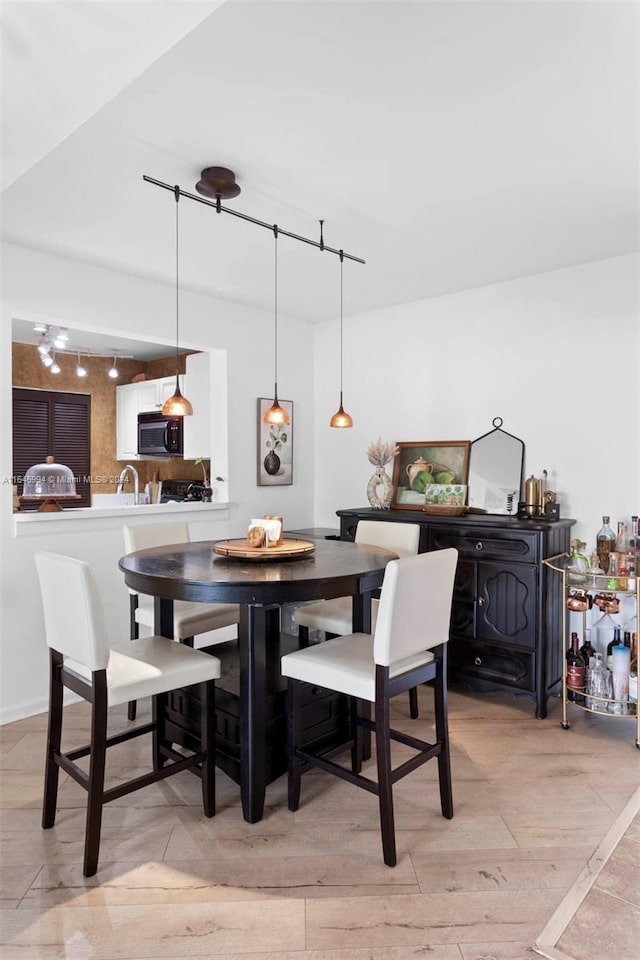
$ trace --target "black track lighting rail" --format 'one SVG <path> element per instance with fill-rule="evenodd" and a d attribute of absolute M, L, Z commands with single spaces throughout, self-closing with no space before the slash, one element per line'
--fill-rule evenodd
<path fill-rule="evenodd" d="M 269 223 L 258 219 L 234 209 L 224 206 L 221 202 L 220 197 L 213 201 L 181 189 L 175 185 L 171 185 L 143 174 L 143 180 L 156 186 L 170 191 L 178 196 L 184 197 L 213 208 L 219 213 L 226 213 L 267 229 L 280 235 L 288 237 L 292 239 L 315 247 L 323 252 L 328 252 L 339 256 L 341 260 L 346 259 L 365 265 L 365 260 L 342 250 L 331 247 L 325 244 L 322 231 L 323 221 L 320 221 L 321 227 L 320 241 L 316 241 L 298 234 L 287 231 L 278 225 Z"/>

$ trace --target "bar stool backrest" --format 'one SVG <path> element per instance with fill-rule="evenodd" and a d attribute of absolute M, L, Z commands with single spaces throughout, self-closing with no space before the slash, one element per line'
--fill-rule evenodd
<path fill-rule="evenodd" d="M 110 651 L 103 605 L 94 573 L 86 562 L 55 553 L 40 551 L 34 555 L 42 594 L 47 645 L 63 655 L 79 662 L 92 671 L 105 669 L 108 664 Z"/>
<path fill-rule="evenodd" d="M 365 544 L 393 550 L 400 557 L 417 554 L 420 531 L 420 526 L 417 524 L 387 521 L 359 520 L 356 530 L 355 543 Z"/>
<path fill-rule="evenodd" d="M 374 659 L 377 664 L 388 666 L 448 641 L 449 636 L 452 596 L 458 553 L 455 548 L 447 548 L 387 562 L 380 598 L 374 641 Z"/>
<path fill-rule="evenodd" d="M 175 522 L 132 525 L 125 525 L 123 529 L 124 534 L 125 548 L 127 553 L 148 548 L 153 548 L 173 544 L 188 543 L 190 539 L 188 523 L 180 521 Z"/>

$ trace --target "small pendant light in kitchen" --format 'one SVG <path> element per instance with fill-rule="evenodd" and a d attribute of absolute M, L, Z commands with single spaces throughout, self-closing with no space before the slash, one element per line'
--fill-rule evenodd
<path fill-rule="evenodd" d="M 277 370 L 278 352 L 278 233 L 278 228 L 275 224 L 273 227 L 274 239 L 274 397 L 272 405 L 268 408 L 263 417 L 263 422 L 267 424 L 280 425 L 289 423 L 289 413 L 279 404 L 278 397 Z"/>
<path fill-rule="evenodd" d="M 333 428 L 349 428 L 353 427 L 353 421 L 351 417 L 343 408 L 343 265 L 344 255 L 342 250 L 339 251 L 340 263 L 340 402 L 338 410 L 331 417 L 329 425 Z"/>
<path fill-rule="evenodd" d="M 161 413 L 165 416 L 181 417 L 193 414 L 193 408 L 189 400 L 182 395 L 179 384 L 179 229 L 178 216 L 180 189 L 176 184 L 174 188 L 174 193 L 176 206 L 175 227 L 176 273 L 176 385 L 173 395 L 164 402 Z"/>

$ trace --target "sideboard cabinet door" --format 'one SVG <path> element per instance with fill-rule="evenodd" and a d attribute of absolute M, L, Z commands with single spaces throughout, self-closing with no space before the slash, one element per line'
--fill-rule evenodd
<path fill-rule="evenodd" d="M 352 509 L 337 511 L 341 524 L 341 539 L 353 540 L 359 519 L 414 523 L 421 525 L 420 552 L 455 547 L 459 554 L 452 609 L 449 660 L 450 674 L 477 690 L 508 689 L 526 693 L 536 700 L 536 716 L 545 717 L 548 693 L 562 677 L 558 609 L 561 599 L 542 562 L 545 558 L 569 551 L 570 531 L 575 520 L 520 520 L 510 517 L 473 514 L 458 518 L 439 518 L 416 511 Z"/>

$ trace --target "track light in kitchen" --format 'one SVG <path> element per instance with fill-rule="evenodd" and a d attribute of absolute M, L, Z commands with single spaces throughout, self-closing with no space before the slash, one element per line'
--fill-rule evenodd
<path fill-rule="evenodd" d="M 114 355 L 112 367 L 109 369 L 108 374 L 110 378 L 114 379 L 118 378 L 119 374 L 116 364 L 116 358 Z"/>
<path fill-rule="evenodd" d="M 61 371 L 61 369 L 55 358 L 55 352 L 54 350 L 52 361 L 50 368 L 50 372 L 53 374 L 59 374 Z"/>
<path fill-rule="evenodd" d="M 77 363 L 76 370 L 76 375 L 79 377 L 87 377 L 87 371 L 85 367 L 81 363 L 80 353 L 78 353 Z"/>

